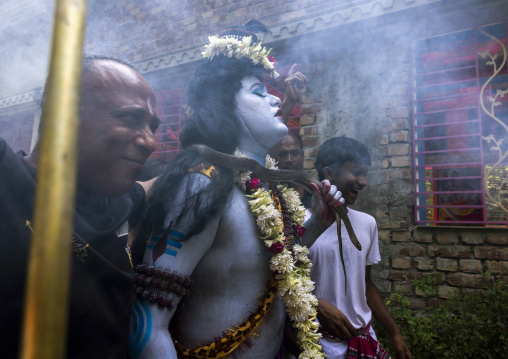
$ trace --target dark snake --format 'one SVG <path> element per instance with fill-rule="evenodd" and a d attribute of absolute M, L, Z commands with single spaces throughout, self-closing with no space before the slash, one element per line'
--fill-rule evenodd
<path fill-rule="evenodd" d="M 322 183 L 304 171 L 290 170 L 279 170 L 267 169 L 256 161 L 246 157 L 238 157 L 226 154 L 216 151 L 205 145 L 196 144 L 191 147 L 202 157 L 210 162 L 219 166 L 226 167 L 239 171 L 251 171 L 264 180 L 271 182 L 291 182 L 299 184 L 307 191 L 312 193 L 310 183 L 314 183 L 320 190 L 324 189 Z M 340 255 L 345 281 L 345 288 L 347 288 L 347 278 L 343 255 L 341 231 L 341 220 L 343 221 L 352 243 L 360 252 L 362 248 L 357 238 L 347 214 L 347 209 L 345 205 L 337 207 L 329 206 L 334 212 L 337 224 L 337 231 Z"/>

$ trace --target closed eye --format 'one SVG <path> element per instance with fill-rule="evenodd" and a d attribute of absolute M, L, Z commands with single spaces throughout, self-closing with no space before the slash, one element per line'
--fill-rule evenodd
<path fill-rule="evenodd" d="M 262 97 L 266 97 L 268 93 L 268 92 L 264 84 L 260 83 L 257 83 L 252 86 L 252 93 L 255 95 Z"/>
<path fill-rule="evenodd" d="M 114 116 L 130 125 L 139 125 L 143 119 L 145 112 L 143 109 L 135 107 L 132 107 L 128 108 L 122 109 L 114 113 Z"/>

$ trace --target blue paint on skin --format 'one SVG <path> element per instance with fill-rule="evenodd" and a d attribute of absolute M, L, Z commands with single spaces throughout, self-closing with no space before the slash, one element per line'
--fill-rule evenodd
<path fill-rule="evenodd" d="M 143 301 L 141 302 L 136 301 L 133 306 L 131 313 L 132 329 L 131 334 L 129 340 L 129 344 L 130 352 L 133 358 L 139 358 L 149 339 L 151 335 L 152 325 L 152 319 L 150 311 L 147 303 Z"/>
<path fill-rule="evenodd" d="M 178 252 L 170 248 L 167 248 L 165 252 L 164 253 L 168 255 L 170 255 L 176 257 L 178 253 L 176 253 Z"/>
<path fill-rule="evenodd" d="M 173 247 L 178 249 L 182 248 L 182 243 L 177 240 L 185 239 L 185 235 L 183 233 L 176 231 L 172 230 L 168 233 L 171 238 L 166 239 L 166 249 L 164 253 L 176 257 L 177 251 L 169 247 Z M 159 236 L 152 236 L 147 246 L 148 249 L 153 249 L 162 238 Z"/>
<path fill-rule="evenodd" d="M 174 230 L 171 230 L 169 234 L 170 237 L 179 240 L 183 240 L 185 237 L 186 236 L 182 233 Z M 179 246 L 178 248 L 180 248 Z"/>
<path fill-rule="evenodd" d="M 182 243 L 172 239 L 169 239 L 166 241 L 167 245 L 180 249 L 181 247 L 182 249 Z"/>

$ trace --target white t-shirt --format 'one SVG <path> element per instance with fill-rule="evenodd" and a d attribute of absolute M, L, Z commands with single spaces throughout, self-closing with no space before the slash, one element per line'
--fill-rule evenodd
<path fill-rule="evenodd" d="M 309 256 L 312 262 L 311 278 L 315 283 L 314 295 L 332 304 L 341 310 L 348 318 L 354 327 L 358 329 L 365 326 L 370 322 L 372 315 L 371 311 L 367 304 L 365 276 L 366 266 L 378 263 L 381 259 L 379 251 L 377 223 L 373 217 L 365 213 L 348 208 L 348 215 L 356 235 L 362 247 L 361 251 L 357 250 L 352 243 L 343 222 L 341 222 L 341 231 L 343 247 L 343 254 L 347 277 L 347 296 L 345 295 L 344 276 L 340 255 L 336 223 L 332 224 L 316 241 L 311 247 Z M 326 338 L 322 338 L 321 343 L 328 358 L 346 358 L 348 342 Z M 375 333 L 371 327 L 371 335 L 376 338 Z M 311 213 L 307 211 L 307 217 Z"/>

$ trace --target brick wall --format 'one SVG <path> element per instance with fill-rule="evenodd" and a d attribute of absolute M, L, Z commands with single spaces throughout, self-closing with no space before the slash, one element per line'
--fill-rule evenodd
<path fill-rule="evenodd" d="M 310 14 L 323 15 L 350 8 L 352 4 L 367 5 L 372 1 L 347 0 L 338 2 L 333 0 L 247 0 L 243 1 L 233 0 L 193 0 L 189 1 L 171 0 L 130 0 L 102 1 L 90 1 L 87 24 L 86 50 L 91 53 L 99 53 L 122 57 L 136 61 L 202 43 L 211 35 L 215 34 L 230 25 L 242 23 L 253 17 L 263 22 L 270 27 L 275 25 L 280 26 L 304 19 Z M 364 11 L 371 12 L 371 4 Z M 353 16 L 348 9 L 345 14 Z"/>
<path fill-rule="evenodd" d="M 267 24 L 282 23 L 302 16 L 305 11 L 314 11 L 335 6 L 332 0 L 316 0 L 295 6 L 294 1 L 286 0 L 245 1 L 225 0 L 181 1 L 169 1 L 153 0 L 149 1 L 129 0 L 120 0 L 108 2 L 95 1 L 90 5 L 87 30 L 87 51 L 94 53 L 106 53 L 111 55 L 120 56 L 136 61 L 204 42 L 210 36 L 230 25 L 242 23 L 254 16 Z"/>
<path fill-rule="evenodd" d="M 376 53 L 373 60 L 364 52 L 358 52 L 355 44 L 344 44 L 339 54 L 324 54 L 303 68 L 310 81 L 307 92 L 302 99 L 301 133 L 303 137 L 305 156 L 305 169 L 315 175 L 313 166 L 318 146 L 331 137 L 345 135 L 359 140 L 367 145 L 371 151 L 372 167 L 368 177 L 369 184 L 360 195 L 355 208 L 373 215 L 378 223 L 380 246 L 382 261 L 372 269 L 372 278 L 383 294 L 399 290 L 410 299 L 412 308 L 422 308 L 431 300 L 411 285 L 412 281 L 436 273 L 443 274 L 443 280 L 438 285 L 438 299 L 443 299 L 481 287 L 484 281 L 482 273 L 489 272 L 497 278 L 508 278 L 508 228 L 442 227 L 419 227 L 414 225 L 414 189 L 412 159 L 413 140 L 410 107 L 411 39 L 402 37 L 397 40 L 374 38 L 368 53 Z"/>

